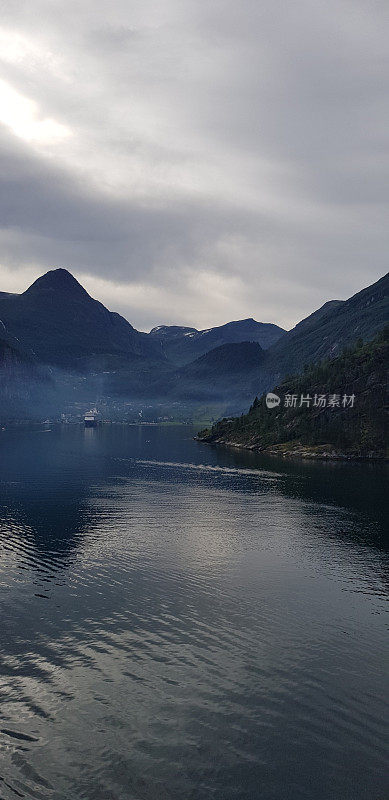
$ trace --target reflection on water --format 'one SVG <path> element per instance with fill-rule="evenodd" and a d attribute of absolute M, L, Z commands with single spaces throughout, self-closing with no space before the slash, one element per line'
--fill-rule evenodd
<path fill-rule="evenodd" d="M 0 432 L 0 556 L 1 651 L 0 672 L 0 797 L 106 800 L 177 798 L 228 800 L 380 799 L 385 797 L 385 736 L 384 605 L 387 594 L 387 516 L 386 469 L 384 465 L 283 462 L 247 453 L 216 449 L 194 442 L 191 428 L 168 426 L 82 428 L 64 427 Z"/>

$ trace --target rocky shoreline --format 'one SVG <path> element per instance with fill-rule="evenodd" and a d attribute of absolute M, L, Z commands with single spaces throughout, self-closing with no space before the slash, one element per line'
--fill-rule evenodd
<path fill-rule="evenodd" d="M 284 458 L 292 458 L 318 460 L 357 461 L 366 461 L 370 462 L 375 461 L 387 462 L 389 459 L 383 455 L 374 451 L 369 452 L 365 454 L 361 454 L 356 451 L 344 452 L 334 450 L 333 445 L 329 444 L 318 445 L 312 446 L 308 445 L 304 445 L 300 442 L 287 442 L 275 445 L 271 445 L 264 447 L 257 442 L 251 443 L 244 443 L 218 437 L 197 435 L 194 440 L 204 443 L 224 446 L 225 447 L 250 451 L 266 455 L 271 455 Z"/>

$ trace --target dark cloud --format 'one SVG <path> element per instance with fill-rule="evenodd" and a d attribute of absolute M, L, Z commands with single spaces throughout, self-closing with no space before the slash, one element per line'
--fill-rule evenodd
<path fill-rule="evenodd" d="M 204 4 L 195 0 L 119 3 L 38 0 L 33 3 L 7 3 L 2 16 L 0 92 L 6 100 L 1 133 L 0 239 L 2 252 L 0 279 L 6 289 L 20 289 L 22 281 L 54 265 L 66 266 L 86 281 L 104 302 L 126 314 L 134 324 L 144 327 L 166 321 L 207 326 L 247 315 L 289 326 L 330 297 L 346 297 L 386 272 L 388 159 L 387 140 L 387 10 L 381 2 L 353 0 L 298 0 L 294 3 L 220 0 Z"/>

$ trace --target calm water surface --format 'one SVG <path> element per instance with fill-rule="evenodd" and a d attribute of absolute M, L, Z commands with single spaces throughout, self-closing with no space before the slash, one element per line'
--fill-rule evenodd
<path fill-rule="evenodd" d="M 190 427 L 106 427 L 95 430 L 64 426 L 0 431 L 0 587 L 1 619 L 0 700 L 0 800 L 31 798 L 57 800 L 349 800 L 383 800 L 387 793 L 385 649 L 388 543 L 385 537 L 386 478 L 384 465 L 287 463 L 213 448 L 193 441 Z"/>

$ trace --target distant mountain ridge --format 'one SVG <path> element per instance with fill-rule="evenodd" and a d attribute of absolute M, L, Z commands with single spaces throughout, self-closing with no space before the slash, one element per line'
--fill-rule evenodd
<path fill-rule="evenodd" d="M 172 326 L 164 325 L 160 325 L 151 329 L 150 336 L 160 339 L 162 341 L 166 340 L 170 340 L 191 334 L 198 333 L 198 331 L 196 328 L 190 327 L 171 325 Z"/>
<path fill-rule="evenodd" d="M 175 326 L 157 326 L 150 331 L 150 336 L 161 343 L 162 350 L 170 361 L 179 366 L 189 363 L 215 348 L 229 343 L 233 344 L 241 342 L 257 342 L 264 349 L 268 348 L 285 334 L 285 330 L 274 324 L 258 322 L 251 318 L 233 321 L 223 325 L 199 331 L 195 328 Z"/>
<path fill-rule="evenodd" d="M 64 269 L 60 268 L 48 272 L 39 278 L 21 294 L 0 293 L 0 317 L 10 337 L 17 337 L 22 348 L 28 353 L 47 363 L 74 368 L 85 367 L 88 357 L 120 354 L 127 357 L 141 356 L 167 360 L 176 365 L 190 363 L 211 350 L 224 344 L 251 341 L 257 342 L 264 348 L 268 347 L 285 333 L 284 329 L 270 323 L 260 323 L 251 318 L 200 331 L 192 327 L 176 326 L 156 326 L 148 334 L 138 331 L 126 320 L 118 314 L 107 309 L 98 301 L 93 299 L 71 273 Z"/>
<path fill-rule="evenodd" d="M 370 340 L 389 320 L 389 274 L 346 301 L 329 301 L 281 337 L 266 350 L 262 349 L 260 357 L 254 362 L 242 354 L 239 376 L 226 369 L 217 372 L 217 381 L 214 377 L 215 368 L 210 357 L 214 350 L 210 351 L 201 364 L 201 370 L 196 367 L 197 387 L 194 381 L 194 365 L 200 365 L 201 359 L 177 370 L 175 376 L 159 386 L 170 398 L 186 396 L 196 389 L 196 395 L 210 401 L 230 398 L 236 411 L 245 409 L 252 398 L 270 389 L 289 374 L 295 374 L 311 363 L 316 363 L 325 358 L 335 358 L 347 346 L 354 345 L 357 339 Z M 232 344 L 224 344 L 223 349 L 224 363 L 233 362 Z"/>
<path fill-rule="evenodd" d="M 251 318 L 200 331 L 186 326 L 157 326 L 148 334 L 137 331 L 129 322 L 94 299 L 66 269 L 55 269 L 40 277 L 23 294 L 0 293 L 0 356 L 0 370 L 3 378 L 7 374 L 7 398 L 12 396 L 12 375 L 18 380 L 20 389 L 25 374 L 27 382 L 34 373 L 36 404 L 42 382 L 50 381 L 53 404 L 58 410 L 66 394 L 68 403 L 76 402 L 77 396 L 98 398 L 109 406 L 138 398 L 139 402 L 165 402 L 171 405 L 201 401 L 223 403 L 229 414 L 245 410 L 252 398 L 270 389 L 290 374 L 297 373 L 306 365 L 335 357 L 358 339 L 370 340 L 389 320 L 389 274 L 345 301 L 331 300 L 287 332 L 269 323 L 259 323 Z M 60 385 L 66 389 L 61 395 Z"/>
<path fill-rule="evenodd" d="M 186 401 L 195 400 L 232 401 L 246 393 L 246 400 L 250 401 L 250 395 L 244 387 L 248 387 L 257 374 L 259 368 L 265 357 L 265 352 L 257 342 L 249 342 L 245 341 L 221 345 L 211 350 L 194 361 L 177 368 L 174 372 L 156 383 L 153 388 L 154 393 Z"/>

